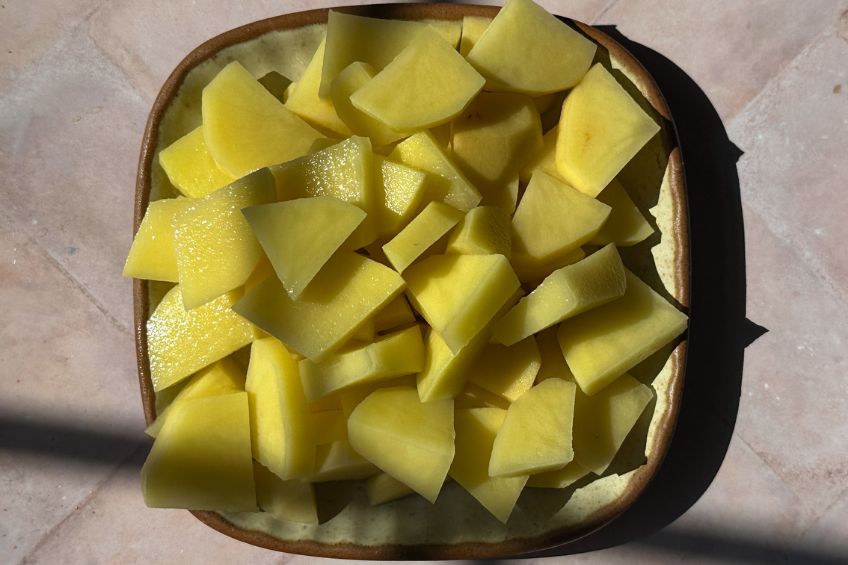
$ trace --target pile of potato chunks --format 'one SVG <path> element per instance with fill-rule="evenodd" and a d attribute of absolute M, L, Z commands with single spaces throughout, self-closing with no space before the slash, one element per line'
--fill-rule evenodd
<path fill-rule="evenodd" d="M 202 125 L 159 152 L 158 161 L 181 197 L 151 201 L 127 259 L 126 276 L 175 283 L 146 322 L 150 370 L 156 393 L 183 387 L 147 430 L 156 439 L 141 476 L 148 506 L 224 511 L 266 511 L 281 519 L 317 524 L 314 482 L 366 479 L 372 505 L 416 493 L 434 503 L 449 476 L 505 523 L 524 487 L 563 488 L 591 473 L 602 476 L 654 393 L 626 372 L 686 330 L 687 317 L 624 267 L 617 249 L 643 241 L 654 232 L 615 176 L 660 129 L 600 62 L 593 65 L 597 45 L 529 0 L 510 0 L 495 19 L 465 18 L 459 48 L 435 27 L 420 22 L 379 20 L 330 11 L 325 37 L 301 77 L 294 84 L 274 72 L 258 80 L 236 61 L 224 67 L 202 92 Z M 540 115 L 556 112 L 562 102 L 561 118 L 545 133 Z M 233 354 L 249 345 L 247 374 Z"/>

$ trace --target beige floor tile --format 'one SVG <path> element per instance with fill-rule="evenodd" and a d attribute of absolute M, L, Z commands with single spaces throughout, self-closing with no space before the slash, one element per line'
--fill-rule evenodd
<path fill-rule="evenodd" d="M 140 143 L 148 108 L 123 79 L 119 70 L 106 61 L 85 35 L 72 35 L 52 48 L 42 62 L 23 73 L 18 85 L 0 99 L 0 168 L 4 173 L 3 188 L 0 192 L 0 207 L 27 233 L 33 237 L 94 296 L 97 301 L 125 328 L 131 327 L 131 301 L 130 282 L 121 278 L 122 265 L 131 240 L 134 181 Z"/>
<path fill-rule="evenodd" d="M 643 44 L 663 54 L 688 73 L 708 95 L 723 118 L 728 119 L 738 112 L 812 40 L 834 22 L 840 9 L 847 5 L 844 1 L 822 1 L 811 4 L 789 0 L 762 0 L 747 2 L 703 2 L 699 0 L 662 0 L 649 3 L 622 0 L 613 5 L 597 23 L 617 25 L 619 31 L 632 40 Z"/>
<path fill-rule="evenodd" d="M 848 555 L 848 491 L 846 491 L 804 535 L 802 539 L 805 545 L 809 547 L 821 547 L 826 548 L 835 553 L 839 553 L 843 556 Z"/>
<path fill-rule="evenodd" d="M 835 34 L 823 37 L 795 61 L 779 80 L 769 86 L 755 102 L 730 125 L 730 135 L 746 153 L 738 164 L 744 201 L 763 215 L 771 229 L 792 247 L 836 288 L 843 299 L 848 299 L 848 258 L 844 251 L 844 242 L 848 237 L 848 199 L 845 192 L 845 180 L 848 175 L 848 162 L 845 151 L 848 143 L 848 40 Z M 845 19 L 845 37 L 848 37 L 848 15 Z"/>

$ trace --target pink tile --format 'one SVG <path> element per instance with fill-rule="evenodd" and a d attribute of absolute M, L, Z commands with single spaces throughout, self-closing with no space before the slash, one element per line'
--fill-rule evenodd
<path fill-rule="evenodd" d="M 848 555 L 848 491 L 846 491 L 841 498 L 837 500 L 813 526 L 803 535 L 802 540 L 806 546 L 824 548 L 843 556 Z"/>
<path fill-rule="evenodd" d="M 45 533 L 74 510 L 133 448 L 130 444 L 143 428 L 131 337 L 116 328 L 36 245 L 24 236 L 11 232 L 6 218 L 0 220 L 0 310 L 4 315 L 0 328 L 0 390 L 0 430 L 5 442 L 20 442 L 20 451 L 0 450 L 0 552 L 5 562 L 14 562 L 25 555 Z M 55 454 L 47 458 L 40 452 L 32 452 L 37 445 Z M 55 457 L 61 452 L 71 453 L 73 457 Z"/>
<path fill-rule="evenodd" d="M 731 137 L 746 153 L 739 162 L 740 182 L 746 204 L 761 214 L 772 231 L 794 248 L 810 267 L 822 275 L 844 300 L 848 299 L 848 258 L 844 251 L 844 243 L 848 238 L 848 195 L 845 184 L 848 168 L 845 149 L 848 144 L 848 40 L 835 33 L 821 38 L 803 54 L 740 115 L 734 120 L 729 129 Z M 848 14 L 843 20 L 842 34 L 848 38 Z M 804 296 L 810 299 L 814 296 L 806 292 Z"/>
<path fill-rule="evenodd" d="M 134 182 L 139 147 L 148 108 L 123 79 L 119 70 L 105 60 L 86 36 L 77 34 L 65 39 L 49 50 L 42 62 L 23 73 L 15 87 L 0 99 L 0 170 L 4 171 L 3 189 L 0 193 L 0 206 L 18 226 L 44 246 L 63 268 L 68 270 L 123 327 L 131 326 L 130 282 L 121 278 L 122 265 L 131 240 Z"/>
<path fill-rule="evenodd" d="M 791 0 L 761 0 L 749 2 L 703 2 L 696 0 L 661 0 L 651 3 L 619 1 L 603 14 L 598 23 L 616 25 L 624 35 L 665 55 L 683 69 L 704 89 L 724 119 L 728 119 L 739 111 L 775 76 L 818 35 L 834 22 L 845 1 L 820 2 L 814 6 Z"/>

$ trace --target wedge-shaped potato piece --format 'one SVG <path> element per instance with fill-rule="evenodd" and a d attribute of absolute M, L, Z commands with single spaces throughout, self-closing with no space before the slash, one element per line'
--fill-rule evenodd
<path fill-rule="evenodd" d="M 286 480 L 305 477 L 313 471 L 315 459 L 314 441 L 310 432 L 307 403 L 300 380 L 297 362 L 281 342 L 272 337 L 257 339 L 252 345 L 250 360 L 245 387 L 250 401 L 251 429 L 254 458 L 280 478 Z"/>
<path fill-rule="evenodd" d="M 337 394 L 340 400 L 343 412 L 348 419 L 355 408 L 366 398 L 372 393 L 379 389 L 415 386 L 415 375 L 407 375 L 384 381 L 368 382 L 340 390 Z"/>
<path fill-rule="evenodd" d="M 516 176 L 524 163 L 543 147 L 541 123 L 538 111 L 529 96 L 512 93 L 489 93 L 483 92 L 453 121 L 452 134 L 452 147 L 454 160 L 465 173 L 469 180 L 485 194 L 504 185 L 512 178 Z"/>
<path fill-rule="evenodd" d="M 511 345 L 571 317 L 621 297 L 625 291 L 626 283 L 625 270 L 615 246 L 610 244 L 581 261 L 554 271 L 532 292 L 505 315 L 493 324 L 492 333 L 495 340 L 506 345 Z"/>
<path fill-rule="evenodd" d="M 500 254 L 510 258 L 511 250 L 511 219 L 508 213 L 502 209 L 494 206 L 478 206 L 467 213 L 457 228 L 452 232 L 447 245 L 447 253 L 466 254 Z"/>
<path fill-rule="evenodd" d="M 271 262 L 278 277 L 292 298 L 297 299 L 323 266 L 365 219 L 367 213 L 356 206 L 331 197 L 320 196 L 261 205 L 242 210 L 255 235 Z"/>
<path fill-rule="evenodd" d="M 371 394 L 355 408 L 348 421 L 348 435 L 351 446 L 360 454 L 388 474 L 410 487 L 432 503 L 436 500 L 454 456 L 454 437 L 453 404 L 452 399 L 421 403 L 415 387 L 398 387 L 378 390 Z"/>
<path fill-rule="evenodd" d="M 310 482 L 300 479 L 295 479 L 284 481 L 259 463 L 254 463 L 254 471 L 257 499 L 260 509 L 270 514 L 279 520 L 315 525 L 319 524 L 314 488 Z"/>
<path fill-rule="evenodd" d="M 350 99 L 352 95 L 368 83 L 375 75 L 374 69 L 366 63 L 359 61 L 351 64 L 343 70 L 339 74 L 333 81 L 331 95 L 333 103 L 339 116 L 354 134 L 370 137 L 373 144 L 377 146 L 384 146 L 403 138 L 407 135 L 391 128 L 379 120 L 360 110 L 354 106 Z"/>
<path fill-rule="evenodd" d="M 530 0 L 509 0 L 486 29 L 467 56 L 469 62 L 487 78 L 487 88 L 520 92 L 537 95 L 564 90 L 577 84 L 586 73 L 595 55 L 596 45 L 591 41 Z"/>
<path fill-rule="evenodd" d="M 284 162 L 304 155 L 316 140 L 324 136 L 286 108 L 271 94 L 239 63 L 235 61 L 225 67 L 203 90 L 202 100 L 203 131 L 206 144 L 214 160 L 224 171 L 237 178 L 262 167 Z"/>
<path fill-rule="evenodd" d="M 173 220 L 176 262 L 185 306 L 190 309 L 200 306 L 245 283 L 262 257 L 262 251 L 241 211 L 245 207 L 270 202 L 274 200 L 274 181 L 267 169 L 262 169 L 200 199 L 196 200 L 174 215 Z"/>
<path fill-rule="evenodd" d="M 543 262 L 536 262 L 526 255 L 520 255 L 513 252 L 511 259 L 511 263 L 519 279 L 523 283 L 529 283 L 533 286 L 537 286 L 549 275 L 553 272 L 561 268 L 575 263 L 586 257 L 586 253 L 580 247 L 566 254 L 551 260 Z"/>
<path fill-rule="evenodd" d="M 561 350 L 557 336 L 558 326 L 554 326 L 538 333 L 534 336 L 540 353 L 541 364 L 536 379 L 537 383 L 550 378 L 558 378 L 574 382 L 574 377 L 566 363 Z"/>
<path fill-rule="evenodd" d="M 507 259 L 501 255 L 438 255 L 427 258 L 406 270 L 405 279 L 408 285 L 408 294 L 415 307 L 441 336 L 454 353 L 458 352 L 486 327 L 500 309 L 518 289 L 520 284 Z"/>
<path fill-rule="evenodd" d="M 357 480 L 370 477 L 380 472 L 376 466 L 356 452 L 351 446 L 347 438 L 328 444 L 318 446 L 316 450 L 316 471 L 308 478 L 313 483 L 346 480 Z"/>
<path fill-rule="evenodd" d="M 563 468 L 531 475 L 528 480 L 526 486 L 531 487 L 554 488 L 564 488 L 573 484 L 591 472 L 590 470 L 583 467 L 573 459 L 572 461 Z"/>
<path fill-rule="evenodd" d="M 275 178 L 279 201 L 314 196 L 329 196 L 356 205 L 366 212 L 370 212 L 375 209 L 377 198 L 374 175 L 374 161 L 370 141 L 366 138 L 354 136 L 348 139 L 312 153 L 302 158 L 270 168 Z M 351 248 L 358 249 L 372 242 L 376 237 L 376 225 L 372 218 L 367 217 L 345 244 Z"/>
<path fill-rule="evenodd" d="M 556 126 L 542 136 L 542 147 L 537 147 L 533 154 L 529 156 L 522 166 L 519 172 L 519 178 L 521 182 L 528 184 L 535 170 L 541 170 L 553 176 L 559 178 L 559 174 L 556 167 L 556 144 L 558 136 L 558 126 Z"/>
<path fill-rule="evenodd" d="M 540 367 L 541 361 L 539 350 L 533 336 L 508 347 L 494 343 L 488 343 L 476 361 L 467 371 L 469 382 L 474 384 L 512 403 L 532 387 Z"/>
<path fill-rule="evenodd" d="M 465 386 L 455 398 L 455 408 L 482 408 L 489 407 L 500 408 L 505 410 L 511 405 L 509 401 L 473 383 L 468 382 Z"/>
<path fill-rule="evenodd" d="M 627 285 L 624 296 L 608 304 L 561 323 L 558 335 L 563 354 L 582 391 L 588 395 L 594 395 L 634 366 L 655 352 L 686 330 L 687 316 L 681 312 L 632 273 L 626 270 Z"/>
<path fill-rule="evenodd" d="M 573 444 L 575 461 L 585 468 L 601 476 L 613 460 L 619 449 L 654 395 L 652 389 L 625 373 L 613 383 L 591 397 L 584 394 L 578 389 L 575 404 Z"/>
<path fill-rule="evenodd" d="M 234 307 L 237 312 L 302 355 L 314 361 L 334 351 L 352 336 L 363 322 L 400 294 L 404 287 L 404 280 L 392 269 L 352 252 L 345 253 L 339 252 L 331 259 L 313 280 L 297 301 L 292 301 L 277 277 L 270 277 L 243 297 Z"/>
<path fill-rule="evenodd" d="M 492 21 L 492 18 L 476 16 L 464 16 L 462 22 L 462 31 L 459 48 L 460 54 L 466 57 Z"/>
<path fill-rule="evenodd" d="M 530 389 L 510 405 L 503 423 L 495 439 L 489 464 L 489 475 L 493 477 L 527 475 L 562 468 L 573 460 L 572 437 L 572 427 L 576 384 L 559 379 L 548 379 Z"/>
<path fill-rule="evenodd" d="M 285 106 L 290 110 L 312 125 L 326 130 L 339 137 L 349 137 L 353 132 L 339 116 L 330 97 L 320 97 L 319 93 L 325 49 L 325 40 L 322 40 L 309 63 L 300 78 L 290 87 Z"/>
<path fill-rule="evenodd" d="M 247 396 L 243 391 L 229 394 L 194 399 L 175 406 L 156 439 L 141 472 L 142 491 L 146 505 L 150 507 L 240 512 L 256 510 L 256 498 L 251 455 L 250 429 Z"/>
<path fill-rule="evenodd" d="M 407 226 L 390 241 L 383 246 L 383 251 L 395 270 L 401 273 L 414 262 L 462 220 L 463 214 L 454 208 L 440 202 L 430 202 Z"/>
<path fill-rule="evenodd" d="M 428 190 L 430 199 L 441 201 L 462 211 L 467 211 L 478 205 L 481 199 L 480 193 L 468 180 L 450 159 L 443 148 L 436 140 L 430 132 L 425 131 L 415 134 L 398 144 L 389 156 L 390 159 L 430 174 L 428 181 Z"/>
<path fill-rule="evenodd" d="M 342 410 L 340 395 L 334 394 L 325 397 L 315 402 L 308 403 L 310 412 L 315 413 L 326 411 Z M 346 422 L 346 415 L 345 420 Z"/>
<path fill-rule="evenodd" d="M 347 434 L 346 427 L 346 418 L 344 412 L 340 409 L 335 410 L 328 410 L 316 412 L 309 412 L 308 417 L 312 438 L 316 446 L 329 444 L 346 438 Z M 310 407 L 314 404 L 315 403 L 310 403 Z"/>
<path fill-rule="evenodd" d="M 258 79 L 258 82 L 279 101 L 284 104 L 288 96 L 288 92 L 292 84 L 292 80 L 276 71 L 270 71 Z"/>
<path fill-rule="evenodd" d="M 227 293 L 193 310 L 185 310 L 180 287 L 176 286 L 167 293 L 147 321 L 147 343 L 152 383 L 155 391 L 160 391 L 176 383 L 217 360 L 221 359 L 252 342 L 256 334 L 256 328 L 249 322 L 232 311 L 232 307 L 242 294 L 239 290 Z"/>
<path fill-rule="evenodd" d="M 381 237 L 392 237 L 410 222 L 423 200 L 427 186 L 427 173 L 379 156 L 375 155 L 376 165 L 375 169 L 376 173 L 375 185 L 378 192 L 375 214 L 376 214 L 377 230 Z"/>
<path fill-rule="evenodd" d="M 142 279 L 178 282 L 179 279 L 176 260 L 173 221 L 174 216 L 186 209 L 193 202 L 188 198 L 174 198 L 150 202 L 131 246 L 123 271 L 123 276 Z"/>
<path fill-rule="evenodd" d="M 421 400 L 425 402 L 456 397 L 467 381 L 467 370 L 476 360 L 486 343 L 488 336 L 484 331 L 479 334 L 457 352 L 453 352 L 437 331 L 431 328 L 428 332 L 426 340 L 424 367 L 417 379 L 417 386 Z"/>
<path fill-rule="evenodd" d="M 660 130 L 660 126 L 639 106 L 608 71 L 599 63 L 593 66 L 579 85 L 570 92 L 564 103 L 560 123 L 556 148 L 556 163 L 559 173 L 571 186 L 593 197 L 598 195 L 649 140 Z"/>
<path fill-rule="evenodd" d="M 373 319 L 375 331 L 379 333 L 415 323 L 416 319 L 406 299 L 402 295 L 393 300 L 388 305 L 375 315 Z"/>
<path fill-rule="evenodd" d="M 394 130 L 409 132 L 432 127 L 449 121 L 459 114 L 482 88 L 486 80 L 448 43 L 434 30 L 427 28 L 416 35 L 405 49 L 372 79 L 350 97 L 351 103 L 358 109 L 377 119 Z"/>
<path fill-rule="evenodd" d="M 331 356 L 317 363 L 306 359 L 300 361 L 299 365 L 303 387 L 308 399 L 314 401 L 336 391 L 366 382 L 382 380 L 422 371 L 424 363 L 424 345 L 420 330 L 417 325 L 382 338 L 368 345 Z"/>
<path fill-rule="evenodd" d="M 171 183 L 183 195 L 194 198 L 199 198 L 225 186 L 235 180 L 234 176 L 221 169 L 212 157 L 206 144 L 202 125 L 176 141 L 158 153 L 159 162 Z"/>
<path fill-rule="evenodd" d="M 490 477 L 488 472 L 490 459 L 495 438 L 504 421 L 506 410 L 491 407 L 455 410 L 456 454 L 448 474 L 464 488 L 493 515 L 501 522 L 506 523 L 528 479 L 527 475 L 512 477 Z"/>
<path fill-rule="evenodd" d="M 153 423 L 144 432 L 152 438 L 157 436 L 169 413 L 177 403 L 197 398 L 241 391 L 244 389 L 245 375 L 238 365 L 230 358 L 225 358 L 203 369 L 193 376 L 172 401 L 157 417 Z"/>
<path fill-rule="evenodd" d="M 366 485 L 366 492 L 370 505 L 373 506 L 399 499 L 414 493 L 412 489 L 405 484 L 386 473 L 382 472 L 369 479 Z"/>
<path fill-rule="evenodd" d="M 537 171 L 532 177 L 513 217 L 513 255 L 523 262 L 537 265 L 550 262 L 573 251 L 593 237 L 605 222 L 611 211 L 610 207 L 580 192 L 542 171 Z"/>
<path fill-rule="evenodd" d="M 631 199 L 622 185 L 614 178 L 610 183 L 598 196 L 598 200 L 610 206 L 612 210 L 607 220 L 598 232 L 589 242 L 594 245 L 604 245 L 608 243 L 614 243 L 619 247 L 631 246 L 641 242 L 654 233 L 654 230 Z"/>

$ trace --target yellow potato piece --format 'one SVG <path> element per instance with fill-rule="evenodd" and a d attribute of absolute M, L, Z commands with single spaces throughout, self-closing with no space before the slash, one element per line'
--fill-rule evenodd
<path fill-rule="evenodd" d="M 366 492 L 370 505 L 373 506 L 399 499 L 414 493 L 411 488 L 386 473 L 382 472 L 369 479 L 366 485 Z"/>
<path fill-rule="evenodd" d="M 511 259 L 511 263 L 519 279 L 523 283 L 529 283 L 533 286 L 537 286 L 549 275 L 553 272 L 565 266 L 573 264 L 587 256 L 581 248 L 578 248 L 564 255 L 545 262 L 537 262 L 528 256 L 519 254 L 513 252 Z"/>
<path fill-rule="evenodd" d="M 468 369 L 484 348 L 488 335 L 482 332 L 455 354 L 437 332 L 431 328 L 427 334 L 425 352 L 425 361 L 423 369 L 417 379 L 417 386 L 421 400 L 427 402 L 455 397 L 466 383 Z"/>
<path fill-rule="evenodd" d="M 193 399 L 175 406 L 157 437 L 141 471 L 141 484 L 145 503 L 148 507 L 239 512 L 256 510 L 256 497 L 252 463 L 247 395 L 243 391 L 227 394 Z"/>
<path fill-rule="evenodd" d="M 539 264 L 548 263 L 573 251 L 593 237 L 605 222 L 611 211 L 610 207 L 581 193 L 568 185 L 541 171 L 537 171 L 533 176 L 513 217 L 513 256 L 526 263 Z"/>
<path fill-rule="evenodd" d="M 369 319 L 364 321 L 351 336 L 350 340 L 369 344 L 374 341 L 376 332 L 373 319 Z"/>
<path fill-rule="evenodd" d="M 428 188 L 430 199 L 441 201 L 462 211 L 467 211 L 478 205 L 481 199 L 480 193 L 468 180 L 450 159 L 444 149 L 436 140 L 430 132 L 426 131 L 415 134 L 398 144 L 388 157 L 392 160 L 430 174 L 428 181 Z"/>
<path fill-rule="evenodd" d="M 556 166 L 556 144 L 558 136 L 558 126 L 556 126 L 543 135 L 541 147 L 536 146 L 534 154 L 530 155 L 521 167 L 519 174 L 520 181 L 528 184 L 535 170 L 541 170 L 555 177 L 560 178 Z"/>
<path fill-rule="evenodd" d="M 568 365 L 582 391 L 588 395 L 594 395 L 634 366 L 655 352 L 685 331 L 688 317 L 629 271 L 626 271 L 627 284 L 624 296 L 619 299 L 562 323 L 558 335 L 561 348 Z"/>
<path fill-rule="evenodd" d="M 308 478 L 312 483 L 348 480 L 357 480 L 370 477 L 380 472 L 376 466 L 356 452 L 351 446 L 347 438 L 328 444 L 318 446 L 316 450 L 316 471 Z"/>
<path fill-rule="evenodd" d="M 406 376 L 398 377 L 385 381 L 369 382 L 343 389 L 336 393 L 340 400 L 344 414 L 345 414 L 347 419 L 353 411 L 364 399 L 377 390 L 387 388 L 415 386 L 415 375 L 406 375 Z"/>
<path fill-rule="evenodd" d="M 630 198 L 623 186 L 614 178 L 610 183 L 598 196 L 598 200 L 610 206 L 612 210 L 609 217 L 599 231 L 589 242 L 593 245 L 604 245 L 608 243 L 614 243 L 619 247 L 631 246 L 641 242 L 653 234 L 654 230 Z"/>
<path fill-rule="evenodd" d="M 214 160 L 224 171 L 237 178 L 262 167 L 285 162 L 305 154 L 316 140 L 325 137 L 284 106 L 257 81 L 245 68 L 235 61 L 223 68 L 204 89 L 202 95 L 203 130 L 206 144 Z"/>
<path fill-rule="evenodd" d="M 436 500 L 454 456 L 454 438 L 453 401 L 449 399 L 422 403 L 414 386 L 376 390 L 355 408 L 348 421 L 348 435 L 351 446 L 360 454 L 386 473 L 410 487 L 432 503 Z"/>
<path fill-rule="evenodd" d="M 492 21 L 492 18 L 476 16 L 464 16 L 462 20 L 462 31 L 459 49 L 461 55 L 467 57 L 468 54 Z"/>
<path fill-rule="evenodd" d="M 570 92 L 563 106 L 556 147 L 556 165 L 560 175 L 570 185 L 588 195 L 594 197 L 600 193 L 648 141 L 660 130 L 660 126 L 650 117 L 599 62 L 593 66 L 579 85 Z"/>
<path fill-rule="evenodd" d="M 177 403 L 192 399 L 240 391 L 244 389 L 245 375 L 239 366 L 230 358 L 225 358 L 203 369 L 193 376 L 172 401 L 157 417 L 153 423 L 145 429 L 145 433 L 151 437 L 155 438 L 161 429 L 169 413 Z"/>
<path fill-rule="evenodd" d="M 158 153 L 158 159 L 170 182 L 183 195 L 194 198 L 202 197 L 232 182 L 235 177 L 221 169 L 212 157 L 206 145 L 202 125 L 174 142 L 169 146 Z"/>
<path fill-rule="evenodd" d="M 283 344 L 272 336 L 253 341 L 245 386 L 250 401 L 251 431 L 254 458 L 283 480 L 302 478 L 311 473 L 314 467 L 314 442 L 310 432 L 307 403 L 300 380 L 297 363 Z"/>
<path fill-rule="evenodd" d="M 248 207 L 242 211 L 256 237 L 270 260 L 277 275 L 291 297 L 297 299 L 323 266 L 365 219 L 367 213 L 356 206 L 331 197 L 319 196 Z"/>
<path fill-rule="evenodd" d="M 454 420 L 456 435 L 456 454 L 450 469 L 449 474 L 494 516 L 502 523 L 506 523 L 528 479 L 527 475 L 512 477 L 490 477 L 488 471 L 493 446 L 496 436 L 504 421 L 506 410 L 488 407 L 456 410 Z"/>
<path fill-rule="evenodd" d="M 308 403 L 310 412 L 316 413 L 324 411 L 342 410 L 342 406 L 341 402 L 340 395 L 334 394 L 325 397 L 315 402 Z"/>
<path fill-rule="evenodd" d="M 529 390 L 511 404 L 495 439 L 489 464 L 489 475 L 493 477 L 527 475 L 562 468 L 573 460 L 572 437 L 572 427 L 576 385 L 560 379 L 547 379 Z"/>
<path fill-rule="evenodd" d="M 574 377 L 566 363 L 561 350 L 557 336 L 558 325 L 539 332 L 534 336 L 540 353 L 540 358 L 541 364 L 536 379 L 537 383 L 550 378 L 560 378 L 565 380 L 574 382 Z"/>
<path fill-rule="evenodd" d="M 382 248 L 391 265 L 400 273 L 418 259 L 455 226 L 459 223 L 463 216 L 458 210 L 440 202 L 430 202 L 407 226 Z"/>
<path fill-rule="evenodd" d="M 393 270 L 358 254 L 339 252 L 326 264 L 297 301 L 292 301 L 277 277 L 270 277 L 243 297 L 234 307 L 237 312 L 305 357 L 314 361 L 331 353 L 351 337 L 363 322 L 400 294 L 404 287 L 404 280 Z"/>
<path fill-rule="evenodd" d="M 467 370 L 468 380 L 481 388 L 498 396 L 509 402 L 513 402 L 532 387 L 541 364 L 540 352 L 533 336 L 508 347 L 493 343 L 487 344 L 474 364 Z"/>
<path fill-rule="evenodd" d="M 185 198 L 174 198 L 150 202 L 138 231 L 135 236 L 123 270 L 123 276 L 141 279 L 175 282 L 179 281 L 175 250 L 173 218 L 188 207 L 193 201 Z"/>
<path fill-rule="evenodd" d="M 459 53 L 434 30 L 427 28 L 416 35 L 405 49 L 361 88 L 350 97 L 351 104 L 394 130 L 409 132 L 435 126 L 449 121 L 460 113 L 483 87 L 485 81 Z"/>
<path fill-rule="evenodd" d="M 554 488 L 564 488 L 573 484 L 591 472 L 590 470 L 583 467 L 573 459 L 572 461 L 563 468 L 535 474 L 530 476 L 526 486 L 531 487 Z"/>
<path fill-rule="evenodd" d="M 624 267 L 615 246 L 610 244 L 582 260 L 553 272 L 532 292 L 505 315 L 493 324 L 492 333 L 495 340 L 506 345 L 511 345 L 569 318 L 607 303 L 624 295 L 626 284 Z"/>
<path fill-rule="evenodd" d="M 422 371 L 424 361 L 424 345 L 418 325 L 379 339 L 371 344 L 331 356 L 317 363 L 306 359 L 300 361 L 299 365 L 303 388 L 309 401 L 314 401 L 336 391 L 366 382 L 382 380 Z"/>
<path fill-rule="evenodd" d="M 346 424 L 346 416 L 340 408 L 335 410 L 328 410 L 316 412 L 309 412 L 308 419 L 313 441 L 316 446 L 325 445 L 341 440 L 346 439 L 347 435 Z M 310 407 L 314 405 L 314 403 L 310 403 Z"/>
<path fill-rule="evenodd" d="M 198 200 L 193 201 L 183 210 L 174 215 L 173 221 L 176 260 L 183 299 L 187 309 L 198 307 L 228 291 L 243 285 L 248 279 L 262 257 L 262 251 L 241 211 L 245 207 L 270 202 L 274 200 L 274 181 L 267 169 L 262 169 Z"/>
<path fill-rule="evenodd" d="M 519 288 L 520 284 L 507 259 L 501 255 L 436 255 L 423 260 L 406 270 L 405 277 L 408 287 L 408 295 L 416 308 L 441 336 L 454 353 L 458 352 L 486 327 L 500 309 Z"/>
<path fill-rule="evenodd" d="M 613 460 L 619 449 L 643 412 L 654 396 L 652 389 L 625 373 L 612 384 L 590 397 L 577 390 L 575 403 L 573 444 L 575 461 L 585 468 L 600 476 L 604 473 Z"/>
<path fill-rule="evenodd" d="M 455 408 L 482 408 L 489 407 L 500 408 L 505 410 L 511 405 L 509 401 L 474 384 L 469 382 L 465 386 L 455 398 Z"/>
<path fill-rule="evenodd" d="M 564 90 L 577 84 L 590 67 L 596 51 L 595 44 L 530 0 L 509 0 L 492 21 L 467 55 L 468 60 L 487 80 L 487 88 L 495 90 L 505 90 L 537 95 Z"/>
<path fill-rule="evenodd" d="M 241 295 L 240 291 L 229 292 L 200 307 L 190 310 L 185 309 L 180 287 L 176 286 L 167 293 L 147 321 L 147 343 L 152 383 L 155 391 L 160 391 L 176 383 L 212 363 L 221 359 L 252 342 L 256 333 L 255 326 L 232 311 L 232 307 Z"/>
<path fill-rule="evenodd" d="M 333 103 L 339 116 L 351 131 L 357 134 L 370 137 L 373 144 L 379 147 L 389 144 L 406 137 L 406 134 L 397 131 L 389 127 L 380 121 L 355 107 L 349 98 L 369 82 L 375 74 L 374 69 L 366 63 L 359 61 L 351 64 L 339 73 L 332 83 L 331 95 Z"/>
<path fill-rule="evenodd" d="M 508 213 L 500 208 L 492 206 L 478 206 L 467 213 L 460 224 L 452 233 L 448 241 L 446 250 L 447 254 L 501 254 L 508 258 L 511 254 L 511 219 Z"/>
<path fill-rule="evenodd" d="M 375 212 L 378 232 L 381 237 L 390 237 L 395 235 L 408 224 L 422 203 L 427 187 L 427 173 L 390 160 L 381 156 L 375 155 L 375 186 L 378 194 Z"/>
<path fill-rule="evenodd" d="M 373 320 L 375 331 L 379 333 L 415 323 L 416 319 L 406 299 L 401 295 L 396 298 L 387 305 L 374 316 Z"/>
<path fill-rule="evenodd" d="M 254 463 L 254 471 L 257 499 L 260 509 L 270 514 L 279 520 L 315 525 L 319 524 L 314 488 L 310 482 L 300 479 L 295 479 L 283 481 L 259 463 Z"/>

